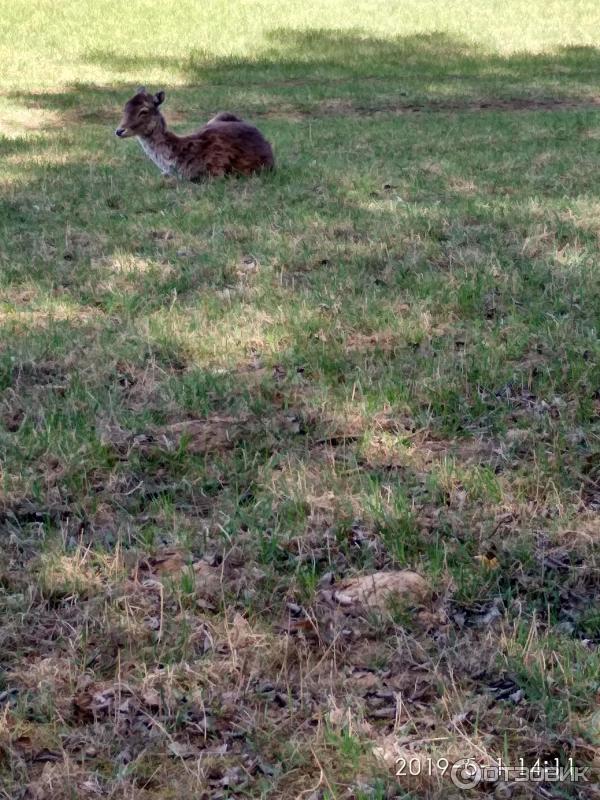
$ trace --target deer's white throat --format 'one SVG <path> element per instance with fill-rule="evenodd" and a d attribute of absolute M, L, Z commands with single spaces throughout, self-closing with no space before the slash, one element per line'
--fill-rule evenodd
<path fill-rule="evenodd" d="M 146 155 L 156 164 L 163 174 L 168 175 L 174 171 L 175 159 L 167 155 L 164 150 L 164 147 L 157 147 L 156 145 L 151 139 L 147 138 L 139 137 L 140 144 Z"/>

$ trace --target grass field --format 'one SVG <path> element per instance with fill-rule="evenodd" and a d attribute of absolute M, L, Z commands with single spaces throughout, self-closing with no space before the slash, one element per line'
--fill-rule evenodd
<path fill-rule="evenodd" d="M 0 797 L 12 800 L 227 798 L 327 799 L 596 798 L 600 757 L 600 5 L 582 0 L 291 2 L 0 0 L 0 542 Z M 122 106 L 139 83 L 167 92 L 164 113 L 178 131 L 192 130 L 220 109 L 241 113 L 272 140 L 279 166 L 272 176 L 195 185 L 165 183 L 134 142 L 114 139 Z M 539 758 L 589 768 L 589 783 L 485 784 L 462 792 L 443 769 L 462 758 L 532 764 Z M 361 577 L 407 569 L 422 576 L 419 592 L 376 602 L 355 599 Z"/>

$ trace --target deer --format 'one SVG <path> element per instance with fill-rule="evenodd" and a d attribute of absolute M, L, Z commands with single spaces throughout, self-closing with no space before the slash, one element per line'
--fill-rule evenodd
<path fill-rule="evenodd" d="M 246 175 L 274 168 L 274 158 L 271 146 L 258 129 L 230 112 L 220 112 L 200 129 L 188 135 L 179 136 L 167 129 L 167 123 L 159 108 L 165 102 L 165 92 L 149 93 L 141 86 L 125 105 L 121 122 L 114 134 L 121 139 L 136 137 L 145 153 L 158 167 L 165 176 L 173 176 L 196 182 L 212 177 L 219 177 L 232 174 Z"/>

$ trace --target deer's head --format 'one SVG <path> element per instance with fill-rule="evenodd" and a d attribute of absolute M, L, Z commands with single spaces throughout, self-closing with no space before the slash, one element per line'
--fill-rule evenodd
<path fill-rule="evenodd" d="M 165 92 L 161 91 L 153 95 L 147 92 L 144 87 L 140 87 L 137 92 L 125 105 L 120 125 L 114 133 L 120 138 L 126 138 L 134 136 L 150 136 L 158 124 L 162 124 L 162 116 L 159 109 L 165 98 Z"/>

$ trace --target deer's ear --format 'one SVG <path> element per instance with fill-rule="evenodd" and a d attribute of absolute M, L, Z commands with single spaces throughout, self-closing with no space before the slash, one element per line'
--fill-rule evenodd
<path fill-rule="evenodd" d="M 139 86 L 136 91 L 137 94 L 146 92 L 146 87 L 144 86 Z"/>
<path fill-rule="evenodd" d="M 157 107 L 161 105 L 164 102 L 165 98 L 165 92 L 163 91 L 159 91 L 154 97 L 154 105 Z"/>

